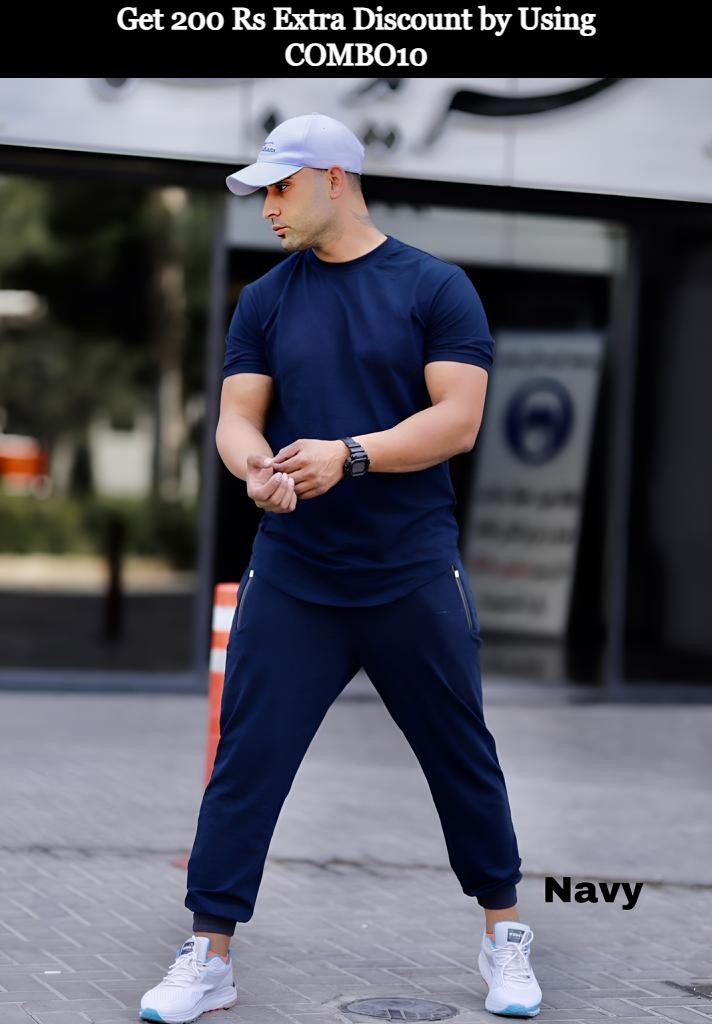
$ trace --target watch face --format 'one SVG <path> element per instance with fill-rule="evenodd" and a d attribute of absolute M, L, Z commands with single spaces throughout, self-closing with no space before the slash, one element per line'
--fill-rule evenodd
<path fill-rule="evenodd" d="M 367 463 L 364 461 L 360 461 L 354 463 L 351 468 L 351 472 L 352 476 L 362 475 L 366 472 L 367 468 Z"/>

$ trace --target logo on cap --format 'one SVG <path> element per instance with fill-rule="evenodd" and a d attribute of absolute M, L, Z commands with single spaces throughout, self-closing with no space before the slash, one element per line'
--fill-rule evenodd
<path fill-rule="evenodd" d="M 276 147 L 271 143 L 266 142 L 261 148 L 261 152 L 268 152 L 272 153 L 276 152 Z"/>

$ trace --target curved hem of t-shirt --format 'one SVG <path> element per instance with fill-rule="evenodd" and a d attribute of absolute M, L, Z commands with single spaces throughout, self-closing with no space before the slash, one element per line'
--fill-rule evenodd
<path fill-rule="evenodd" d="M 460 554 L 458 549 L 452 553 L 432 562 L 432 572 L 427 569 L 427 574 L 421 579 L 415 580 L 402 591 L 398 591 L 385 598 L 381 595 L 377 595 L 377 600 L 360 601 L 356 602 L 352 599 L 341 600 L 336 598 L 317 600 L 302 593 L 298 593 L 281 579 L 276 579 L 269 570 L 265 571 L 264 567 L 257 565 L 251 559 L 250 564 L 255 570 L 255 574 L 261 576 L 267 583 L 286 594 L 307 603 L 338 607 L 371 607 L 396 601 L 422 586 L 430 582 L 449 568 L 454 563 L 459 564 Z"/>

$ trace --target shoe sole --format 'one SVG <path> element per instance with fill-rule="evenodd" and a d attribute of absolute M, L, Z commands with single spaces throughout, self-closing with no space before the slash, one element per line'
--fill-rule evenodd
<path fill-rule="evenodd" d="M 489 1012 L 498 1015 L 517 1017 L 533 1017 L 539 1014 L 541 1003 L 527 1007 L 521 1004 L 512 1003 L 502 1008 L 495 1009 L 487 1005 L 489 998 L 489 993 L 485 1001 L 485 1009 Z M 478 960 L 478 966 L 481 974 L 489 989 L 491 985 L 491 974 L 488 963 L 483 953 L 481 951 Z"/>
<path fill-rule="evenodd" d="M 486 1009 L 493 1014 L 516 1017 L 533 1017 L 539 1014 L 540 1010 L 540 1005 L 535 1007 L 525 1007 L 519 1004 L 510 1004 L 502 1009 L 491 1009 L 485 1005 Z"/>
<path fill-rule="evenodd" d="M 190 1024 L 204 1013 L 222 1009 L 230 1009 L 237 1001 L 237 995 L 234 988 L 219 998 L 213 994 L 211 1000 L 206 997 L 192 1010 L 194 1015 L 189 1017 L 177 1016 L 161 1016 L 157 1010 L 149 1007 L 140 1009 L 139 1019 L 155 1022 L 159 1024 Z M 201 1005 L 205 1002 L 216 1004 L 214 1005 Z"/>

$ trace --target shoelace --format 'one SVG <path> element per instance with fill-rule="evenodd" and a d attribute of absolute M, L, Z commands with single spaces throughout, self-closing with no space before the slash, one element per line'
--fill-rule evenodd
<path fill-rule="evenodd" d="M 532 928 L 527 928 L 521 944 L 508 943 L 503 946 L 493 947 L 491 951 L 499 968 L 501 968 L 503 979 L 510 982 L 528 982 L 532 980 L 532 974 L 528 958 L 530 950 L 530 944 L 534 934 Z"/>
<path fill-rule="evenodd" d="M 180 986 L 190 983 L 200 977 L 201 969 L 204 965 L 198 963 L 195 951 L 194 950 L 177 957 L 168 969 L 168 973 L 164 977 L 162 983 Z"/>

